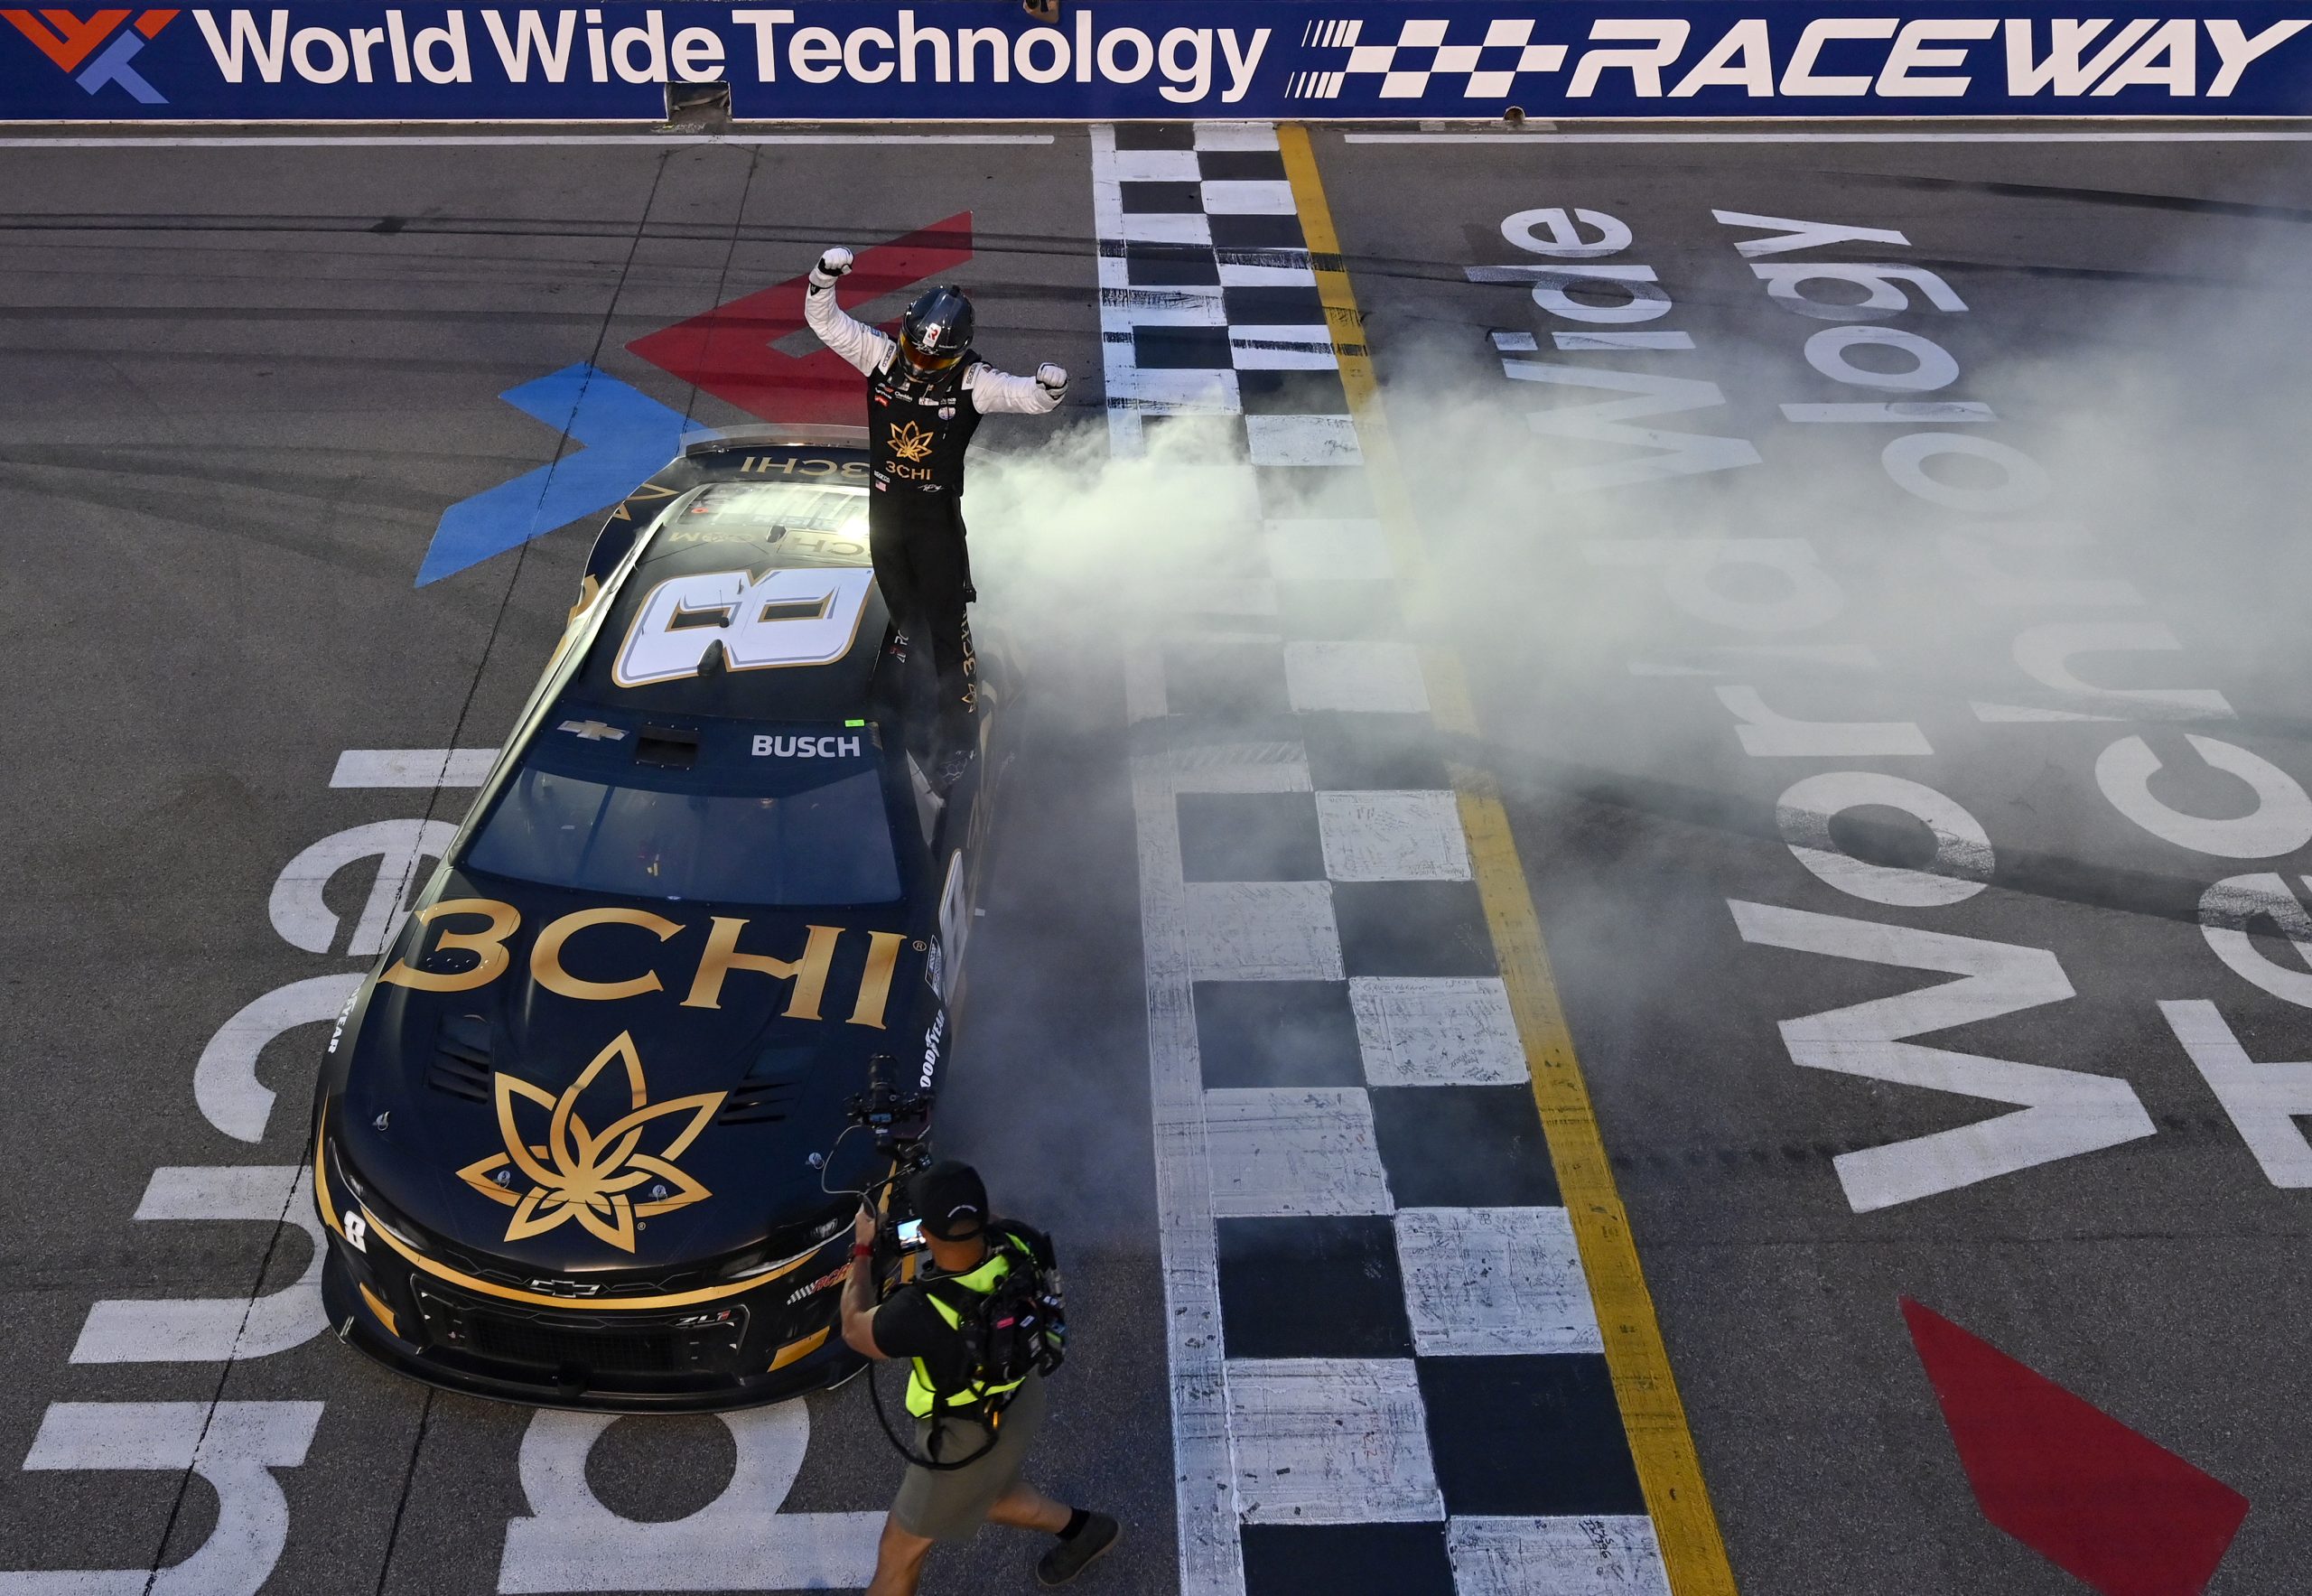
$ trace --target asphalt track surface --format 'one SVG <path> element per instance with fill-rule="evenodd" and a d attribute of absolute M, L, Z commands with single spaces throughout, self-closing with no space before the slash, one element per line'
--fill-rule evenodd
<path fill-rule="evenodd" d="M 2120 816 L 2093 775 L 2101 750 L 2131 730 L 2171 766 L 2149 789 L 2179 812 L 2242 817 L 2255 800 L 2194 766 L 2182 724 L 1984 720 L 1969 703 L 2053 704 L 2008 662 L 2023 627 L 2114 618 L 2093 606 L 1988 602 L 1947 527 L 1888 493 L 1876 454 L 1886 430 L 1785 419 L 1782 404 L 1859 396 L 1811 371 L 1799 346 L 1831 322 L 1790 313 L 1712 209 L 1901 230 L 1965 313 L 1897 323 L 1933 335 L 1963 374 L 1938 397 L 1988 403 L 2103 537 L 2037 576 L 2125 578 L 2181 649 L 2074 662 L 2101 686 L 2220 689 L 2236 718 L 2193 727 L 2312 781 L 2295 684 L 2303 679 L 2302 558 L 2279 534 L 2306 475 L 2284 421 L 2305 377 L 2303 282 L 2286 263 L 2312 216 L 2302 145 L 1576 144 L 1540 131 L 1480 144 L 1371 144 L 1319 134 L 1316 147 L 1394 424 L 1450 415 L 1475 458 L 1430 475 L 1437 583 L 1413 611 L 1462 651 L 1740 1587 L 1748 1591 L 2056 1592 L 2082 1586 L 1984 1521 L 1906 1330 L 1900 1302 L 1923 1302 L 2244 1494 L 2250 1511 L 2209 1590 L 2292 1590 L 2308 1563 L 2301 1344 L 2302 1199 L 2274 1180 L 2167 1023 L 2159 1000 L 2217 1003 L 2251 1059 L 2307 1057 L 2312 1022 L 2218 963 L 2193 919 L 2201 891 L 2242 873 L 2288 872 L 2305 845 L 2225 855 L 2156 839 Z M 336 938 L 323 953 L 292 947 L 267 912 L 282 867 L 318 840 L 376 820 L 456 818 L 458 789 L 347 790 L 329 785 L 345 749 L 486 746 L 497 740 L 558 631 L 587 543 L 567 529 L 422 589 L 412 581 L 441 511 L 550 457 L 553 433 L 497 396 L 589 360 L 706 425 L 746 418 L 622 354 L 632 339 L 796 275 L 825 242 L 874 243 L 970 209 L 976 297 L 991 356 L 1015 369 L 1055 359 L 1078 375 L 1069 420 L 1102 415 L 1086 139 L 1063 128 L 1047 145 L 0 149 L 0 520 L 12 742 L 5 931 L 8 1156 L 0 1162 L 0 1455 L 22 1456 L 54 1403 L 324 1402 L 309 1451 L 277 1471 L 289 1531 L 267 1591 L 489 1591 L 528 1511 L 520 1409 L 427 1394 L 325 1338 L 231 1363 L 71 1361 L 90 1303 L 246 1296 L 294 1282 L 306 1244 L 293 1226 L 134 1218 L 154 1170 L 298 1162 L 317 1030 L 293 1031 L 267 1050 L 260 1079 L 277 1095 L 257 1141 L 221 1134 L 195 1106 L 193 1062 L 243 1004 L 291 982 L 360 967 L 344 950 L 367 884 L 350 870 L 330 888 Z M 1079 614 L 993 613 L 1066 681 L 1027 705 L 943 1139 L 995 1173 L 997 1200 L 1059 1231 L 1074 1264 L 1079 1349 L 1039 1477 L 1058 1494 L 1111 1507 L 1133 1526 L 1087 1589 L 1176 1586 L 1152 1169 L 1121 670 L 1086 645 L 1098 630 L 1096 583 Z M 1744 938 L 1728 899 L 2051 951 L 2076 994 L 1931 1038 L 1939 1046 L 2128 1082 L 2152 1133 L 1858 1212 L 1838 1156 L 1969 1124 L 1994 1106 L 1796 1066 L 1776 1023 L 1932 984 L 1906 973 Z M 1981 821 L 1997 858 L 1987 891 L 1939 907 L 1888 907 L 1833 888 L 1800 866 L 1777 827 L 1776 804 L 1800 778 L 1873 770 L 1924 783 Z M 1535 337 L 1543 356 L 1714 382 L 1724 404 L 1649 424 L 1750 441 L 1760 459 L 1736 472 L 1562 494 L 1544 472 L 1633 452 L 1532 441 L 1489 333 Z M 164 1569 L 210 1538 L 217 1496 L 178 1470 L 0 1472 L 0 1568 Z M 1501 219 L 1535 206 L 1590 208 L 1621 219 L 1695 349 L 1550 356 L 1551 332 L 1523 285 L 1469 281 L 1467 268 L 1531 262 L 1502 239 Z M 1599 565 L 1591 539 L 1713 527 L 1749 537 L 1807 537 L 1849 594 L 1836 621 L 1791 639 L 1712 630 L 1664 600 L 1647 569 Z M 676 1519 L 729 1478 L 733 1444 L 717 1419 L 620 1421 L 584 1473 L 602 1504 L 639 1521 Z M 786 1510 L 880 1512 L 896 1472 L 854 1389 L 807 1403 L 810 1440 Z M 1750 685 L 1786 715 L 1916 724 L 1933 752 L 1838 759 L 1746 754 L 1715 688 Z M 1851 686 L 1696 651 L 1735 642 L 1863 643 L 1882 659 Z M 926 1590 L 1023 1587 L 1029 1547 L 1002 1533 L 941 1553 Z M 1923 833 L 1840 829 L 1839 846 L 1917 866 Z M 1030 424 L 992 424 L 982 449 L 1032 449 Z M 695 1567 L 633 1588 L 700 1588 Z"/>

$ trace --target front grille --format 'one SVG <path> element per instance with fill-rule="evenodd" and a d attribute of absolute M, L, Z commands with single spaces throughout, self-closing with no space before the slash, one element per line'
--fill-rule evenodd
<path fill-rule="evenodd" d="M 730 1372 L 735 1369 L 747 1321 L 744 1308 L 708 1309 L 688 1315 L 592 1315 L 527 1311 L 509 1305 L 486 1304 L 424 1290 L 418 1295 L 432 1344 L 496 1362 L 519 1364 L 558 1372 L 574 1368 L 594 1375 L 674 1375 Z"/>

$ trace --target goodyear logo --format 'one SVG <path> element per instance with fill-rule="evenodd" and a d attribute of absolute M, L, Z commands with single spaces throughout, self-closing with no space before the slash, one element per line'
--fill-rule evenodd
<path fill-rule="evenodd" d="M 175 9 L 110 9 L 96 11 L 84 20 L 73 12 L 45 8 L 36 12 L 24 9 L 0 10 L 2 17 L 92 97 L 109 86 L 117 86 L 143 105 L 166 105 L 168 100 L 132 65 L 135 57 L 180 14 Z"/>

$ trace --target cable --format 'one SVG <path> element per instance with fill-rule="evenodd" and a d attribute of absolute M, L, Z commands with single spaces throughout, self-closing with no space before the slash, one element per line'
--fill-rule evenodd
<path fill-rule="evenodd" d="M 1000 1439 L 995 1422 L 988 1423 L 989 1439 L 984 1446 L 965 1458 L 950 1461 L 938 1461 L 928 1456 L 918 1456 L 893 1429 L 883 1408 L 876 1385 L 874 1362 L 871 1360 L 863 1380 L 879 1425 L 893 1446 L 904 1459 L 912 1464 L 939 1471 L 957 1470 L 979 1461 L 992 1452 Z M 935 1444 L 941 1431 L 942 1411 L 935 1406 L 931 1441 Z M 990 1418 L 1000 1418 L 1000 1408 Z"/>

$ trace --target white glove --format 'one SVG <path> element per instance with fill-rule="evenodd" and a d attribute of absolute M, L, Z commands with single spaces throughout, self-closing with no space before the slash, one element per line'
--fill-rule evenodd
<path fill-rule="evenodd" d="M 1062 392 L 1066 387 L 1068 378 L 1067 371 L 1057 364 L 1046 363 L 1039 367 L 1035 375 L 1037 382 L 1047 390 L 1055 393 Z"/>
<path fill-rule="evenodd" d="M 825 250 L 809 275 L 814 286 L 826 287 L 853 270 L 853 254 L 847 247 L 837 247 Z"/>

